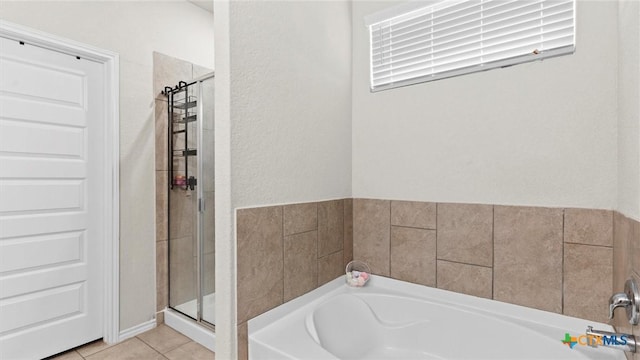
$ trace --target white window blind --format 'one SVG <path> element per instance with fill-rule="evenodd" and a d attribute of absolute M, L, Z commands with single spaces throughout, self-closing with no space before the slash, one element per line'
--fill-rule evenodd
<path fill-rule="evenodd" d="M 572 53 L 575 48 L 575 0 L 445 0 L 437 2 L 422 3 L 419 8 L 408 11 L 375 14 L 369 17 L 368 24 L 370 35 L 370 68 L 371 90 L 375 91 L 434 80 Z"/>

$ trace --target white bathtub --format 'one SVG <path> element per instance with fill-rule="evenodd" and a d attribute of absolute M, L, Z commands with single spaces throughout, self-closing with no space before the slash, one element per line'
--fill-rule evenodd
<path fill-rule="evenodd" d="M 611 326 L 604 324 L 500 302 L 427 287 L 382 277 L 374 276 L 364 288 L 349 288 L 342 277 L 253 319 L 248 322 L 249 358 L 253 360 L 264 359 L 521 359 L 626 359 L 623 351 L 601 347 L 596 348 L 578 344 L 571 348 L 562 342 L 566 333 L 576 337 L 585 333 L 587 326 L 592 325 L 599 330 L 613 331 Z"/>

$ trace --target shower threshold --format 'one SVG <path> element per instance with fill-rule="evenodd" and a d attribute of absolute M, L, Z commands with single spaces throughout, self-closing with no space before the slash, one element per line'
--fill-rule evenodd
<path fill-rule="evenodd" d="M 196 312 L 196 301 L 194 300 L 176 306 L 176 310 L 169 308 L 165 310 L 165 324 L 170 327 L 179 332 L 212 351 L 215 352 L 215 332 L 210 328 L 197 322 L 191 318 L 181 313 L 182 312 L 189 314 Z M 215 321 L 213 317 L 215 300 L 215 294 L 210 294 L 203 297 L 203 318 L 213 321 Z"/>

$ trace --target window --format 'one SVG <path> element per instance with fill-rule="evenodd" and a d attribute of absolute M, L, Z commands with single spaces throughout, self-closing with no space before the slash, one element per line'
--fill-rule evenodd
<path fill-rule="evenodd" d="M 371 92 L 501 67 L 573 53 L 575 48 L 575 0 L 443 0 L 445 1 L 412 2 L 366 17 L 370 35 L 370 79 Z"/>

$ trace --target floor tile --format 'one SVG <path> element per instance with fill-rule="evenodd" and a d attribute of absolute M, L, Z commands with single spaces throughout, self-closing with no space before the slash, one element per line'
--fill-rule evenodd
<path fill-rule="evenodd" d="M 142 359 L 147 360 L 164 360 L 166 358 L 155 350 L 137 338 L 133 338 L 94 354 L 85 358 L 88 360 L 138 360 Z"/>
<path fill-rule="evenodd" d="M 93 342 L 87 344 L 76 349 L 76 350 L 82 357 L 86 357 L 113 346 L 106 343 L 101 339 L 100 339 Z"/>
<path fill-rule="evenodd" d="M 137 336 L 142 341 L 154 349 L 163 354 L 175 349 L 182 345 L 191 341 L 190 339 L 176 331 L 165 325 L 161 325 L 152 330 L 146 332 Z"/>
<path fill-rule="evenodd" d="M 165 354 L 166 357 L 171 360 L 215 360 L 215 354 L 211 351 L 203 346 L 197 343 L 193 342 L 189 342 Z"/>
<path fill-rule="evenodd" d="M 72 350 L 47 359 L 50 360 L 83 360 L 83 357 L 78 354 L 75 350 Z"/>

